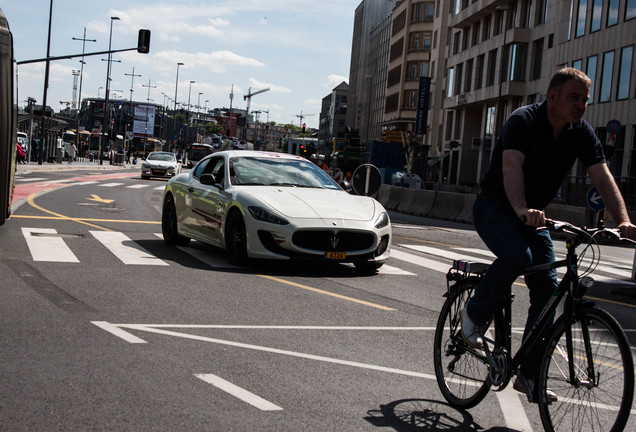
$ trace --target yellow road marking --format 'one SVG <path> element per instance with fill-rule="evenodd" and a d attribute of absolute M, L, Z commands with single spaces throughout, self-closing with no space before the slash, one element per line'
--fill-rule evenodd
<path fill-rule="evenodd" d="M 71 218 L 63 216 L 60 217 L 56 216 L 39 216 L 17 215 L 11 215 L 12 218 L 32 219 L 55 220 L 64 220 L 83 221 L 98 222 L 121 223 L 146 224 L 160 224 L 162 223 L 159 221 L 129 220 L 106 219 L 92 218 Z"/>
<path fill-rule="evenodd" d="M 38 194 L 34 193 L 27 198 L 27 202 L 33 207 L 45 213 L 53 215 L 62 220 L 67 220 L 75 222 L 96 228 L 106 231 L 112 231 L 110 229 L 89 223 L 77 218 L 74 218 L 62 215 L 43 208 L 35 203 L 34 199 Z"/>
<path fill-rule="evenodd" d="M 85 198 L 88 200 L 104 203 L 110 203 L 114 201 L 113 199 L 106 199 L 102 198 L 97 195 L 93 194 L 91 194 L 91 197 L 93 198 Z"/>
<path fill-rule="evenodd" d="M 357 303 L 372 307 L 383 310 L 390 311 L 395 311 L 396 309 L 381 305 L 346 296 L 327 291 L 301 284 L 289 281 L 275 277 L 261 274 L 257 274 L 256 276 L 272 280 L 281 283 L 293 286 L 307 290 L 330 296 Z"/>

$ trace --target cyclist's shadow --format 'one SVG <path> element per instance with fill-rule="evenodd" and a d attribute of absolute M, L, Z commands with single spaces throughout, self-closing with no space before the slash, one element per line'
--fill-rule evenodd
<path fill-rule="evenodd" d="M 434 400 L 422 399 L 402 399 L 382 406 L 377 410 L 371 410 L 367 412 L 366 420 L 378 427 L 389 427 L 399 432 L 447 431 L 467 432 L 471 431 L 490 432 L 515 432 L 509 428 L 499 427 L 486 429 L 474 422 L 472 415 L 467 411 L 454 408 L 446 403 Z"/>

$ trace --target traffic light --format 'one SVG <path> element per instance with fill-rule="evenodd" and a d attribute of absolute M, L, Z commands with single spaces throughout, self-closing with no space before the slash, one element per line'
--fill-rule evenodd
<path fill-rule="evenodd" d="M 304 122 L 302 125 L 302 133 L 305 133 L 306 129 L 306 125 Z"/>
<path fill-rule="evenodd" d="M 140 53 L 145 53 L 145 54 L 149 53 L 150 45 L 150 41 L 151 31 L 147 29 L 140 29 L 138 35 L 138 44 L 137 51 Z"/>
<path fill-rule="evenodd" d="M 305 152 L 305 148 L 304 145 L 301 144 L 299 148 L 299 154 L 300 156 L 304 156 Z"/>

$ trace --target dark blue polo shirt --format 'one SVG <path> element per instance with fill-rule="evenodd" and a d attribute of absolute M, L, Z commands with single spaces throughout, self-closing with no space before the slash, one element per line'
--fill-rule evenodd
<path fill-rule="evenodd" d="M 508 202 L 503 185 L 502 162 L 503 149 L 512 149 L 520 151 L 525 155 L 523 170 L 527 205 L 531 208 L 543 210 L 553 199 L 577 158 L 582 161 L 586 168 L 600 162 L 605 162 L 602 146 L 588 122 L 582 119 L 577 123 L 570 123 L 555 141 L 553 137 L 553 130 L 547 116 L 547 101 L 540 104 L 533 104 L 516 109 L 507 120 L 493 152 L 490 166 L 481 183 L 481 193 L 486 196 L 494 197 Z"/>

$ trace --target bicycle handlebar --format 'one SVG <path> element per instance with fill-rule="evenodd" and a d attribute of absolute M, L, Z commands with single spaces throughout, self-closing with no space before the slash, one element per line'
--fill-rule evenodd
<path fill-rule="evenodd" d="M 545 218 L 545 229 L 555 232 L 568 232 L 590 240 L 593 238 L 597 237 L 618 242 L 627 242 L 636 243 L 636 242 L 628 238 L 622 236 L 620 229 L 616 228 L 608 228 L 604 227 L 598 228 L 589 228 L 576 226 L 568 222 Z M 520 218 L 520 220 L 523 224 L 527 223 L 527 217 L 523 214 Z"/>

